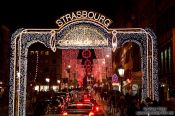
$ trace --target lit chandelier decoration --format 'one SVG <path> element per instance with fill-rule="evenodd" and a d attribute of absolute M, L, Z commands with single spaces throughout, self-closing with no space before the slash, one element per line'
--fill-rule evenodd
<path fill-rule="evenodd" d="M 149 97 L 158 101 L 159 101 L 158 88 L 158 67 L 157 50 L 156 48 L 157 44 L 156 37 L 153 32 L 149 29 L 135 28 L 113 29 L 108 28 L 112 21 L 103 15 L 95 12 L 89 11 L 76 11 L 78 12 L 73 12 L 65 15 L 56 21 L 59 27 L 58 29 L 19 29 L 12 35 L 11 42 L 11 47 L 12 53 L 11 51 L 10 66 L 10 78 L 9 82 L 10 86 L 9 93 L 9 116 L 17 115 L 24 116 L 26 115 L 26 98 L 27 64 L 27 56 L 29 47 L 36 42 L 40 42 L 48 48 L 51 48 L 55 53 L 56 48 L 65 49 L 89 49 L 109 47 L 113 49 L 113 52 L 115 52 L 115 49 L 123 46 L 127 42 L 134 42 L 139 45 L 141 54 L 141 69 L 144 73 L 142 80 L 142 99 L 146 99 L 144 98 Z M 19 81 L 17 81 L 17 72 L 20 74 Z M 18 85 L 19 90 L 14 89 Z M 82 39 L 86 39 L 85 43 Z"/>

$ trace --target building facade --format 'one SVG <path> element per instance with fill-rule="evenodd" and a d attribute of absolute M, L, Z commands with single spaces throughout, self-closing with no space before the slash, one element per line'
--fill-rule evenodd
<path fill-rule="evenodd" d="M 158 71 L 159 81 L 159 85 L 160 101 L 164 101 L 169 99 L 170 98 L 170 94 L 175 88 L 175 38 L 175 0 L 163 0 L 165 1 L 159 0 L 153 0 L 137 1 L 137 0 L 134 2 L 135 6 L 136 7 L 132 7 L 132 12 L 131 18 L 128 19 L 126 24 L 125 27 L 131 27 L 148 28 L 152 29 L 155 33 L 157 37 L 157 41 L 158 53 L 159 67 Z M 120 24 L 124 26 L 124 22 Z"/>
<path fill-rule="evenodd" d="M 28 58 L 28 84 L 27 82 L 28 86 L 26 87 L 34 87 L 32 88 L 38 91 L 48 91 L 48 89 L 55 89 L 59 90 L 59 84 L 57 80 L 60 80 L 61 82 L 61 61 L 62 63 L 61 56 L 61 50 L 58 49 L 55 53 L 49 48 L 47 48 L 43 45 L 39 43 L 38 43 L 31 45 L 29 49 Z"/>

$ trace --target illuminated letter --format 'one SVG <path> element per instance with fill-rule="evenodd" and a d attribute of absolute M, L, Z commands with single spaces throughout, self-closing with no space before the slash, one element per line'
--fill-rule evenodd
<path fill-rule="evenodd" d="M 94 16 L 94 20 L 99 20 L 100 14 L 97 15 L 97 13 L 93 13 L 96 14 Z"/>
<path fill-rule="evenodd" d="M 94 15 L 94 13 L 93 12 L 89 12 L 88 14 L 88 18 L 93 19 Z"/>
<path fill-rule="evenodd" d="M 65 16 L 63 16 L 59 19 L 62 19 L 64 23 L 66 23 L 65 18 L 64 20 Z"/>
<path fill-rule="evenodd" d="M 73 20 L 77 18 L 75 14 L 74 13 L 73 11 L 72 13 L 72 19 L 70 20 Z"/>
<path fill-rule="evenodd" d="M 56 22 L 59 27 L 60 27 L 64 24 L 63 23 L 59 18 Z"/>
<path fill-rule="evenodd" d="M 99 20 L 99 22 L 103 23 L 105 19 L 105 18 L 102 14 Z"/>
<path fill-rule="evenodd" d="M 67 14 L 65 15 L 67 23 L 69 21 L 71 21 L 71 17 L 70 14 Z"/>
<path fill-rule="evenodd" d="M 77 18 L 81 18 L 81 11 L 77 11 L 76 14 L 77 14 Z"/>
<path fill-rule="evenodd" d="M 82 11 L 82 18 L 87 18 L 87 11 Z"/>
<path fill-rule="evenodd" d="M 104 24 L 107 28 L 111 23 L 111 20 L 110 19 L 106 19 L 104 22 Z"/>

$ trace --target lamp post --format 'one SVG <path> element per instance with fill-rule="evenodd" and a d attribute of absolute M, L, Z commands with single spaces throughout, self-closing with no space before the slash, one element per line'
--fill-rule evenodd
<path fill-rule="evenodd" d="M 59 91 L 61 91 L 61 80 L 57 80 L 57 82 L 59 86 Z"/>
<path fill-rule="evenodd" d="M 108 70 L 107 63 L 105 64 L 106 66 L 106 81 L 107 79 L 108 74 L 107 76 L 108 73 Z M 106 62 L 110 56 L 107 54 L 106 57 Z"/>
<path fill-rule="evenodd" d="M 49 84 L 50 80 L 51 79 L 47 78 L 44 80 L 48 83 L 48 87 L 49 89 L 47 90 L 50 90 L 50 82 Z"/>
<path fill-rule="evenodd" d="M 106 65 L 106 82 L 107 80 L 107 75 L 108 67 Z"/>
<path fill-rule="evenodd" d="M 70 73 L 71 65 L 68 65 L 68 74 L 69 72 L 68 81 L 68 87 L 69 89 L 70 77 Z"/>
<path fill-rule="evenodd" d="M 123 84 L 122 77 L 124 77 L 124 68 L 119 68 L 118 71 L 121 78 L 121 93 L 123 93 Z"/>

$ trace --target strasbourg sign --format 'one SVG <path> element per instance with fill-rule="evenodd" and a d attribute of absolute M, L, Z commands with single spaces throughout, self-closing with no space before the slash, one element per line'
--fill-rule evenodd
<path fill-rule="evenodd" d="M 110 19 L 99 13 L 98 13 L 91 11 L 75 11 L 77 12 L 72 12 L 65 15 L 59 18 L 56 22 L 59 28 L 60 28 L 69 23 L 73 21 L 82 20 L 86 19 L 87 20 L 91 20 L 101 24 L 102 25 L 107 28 L 112 22 Z"/>

